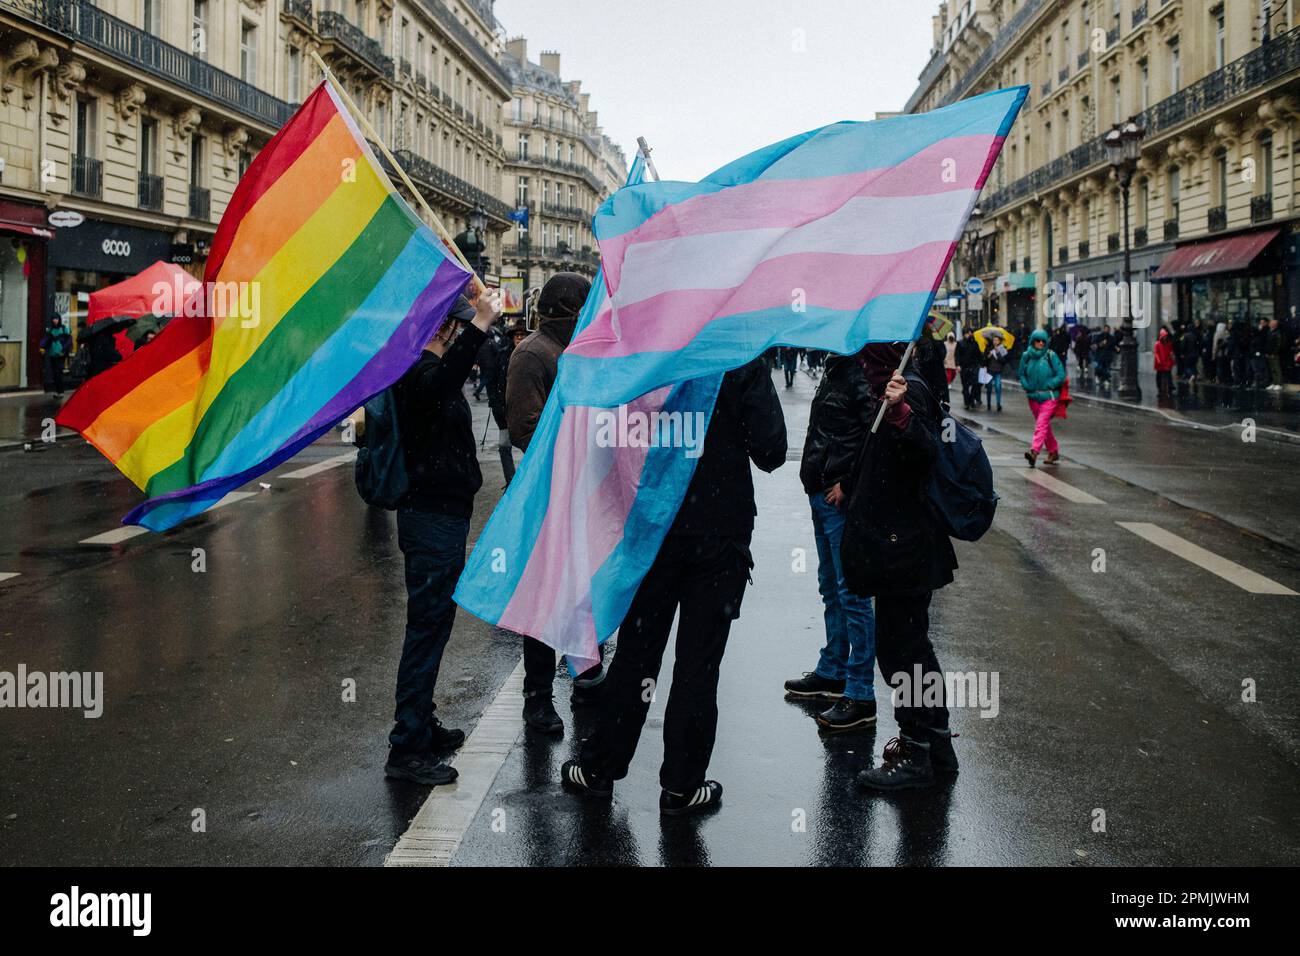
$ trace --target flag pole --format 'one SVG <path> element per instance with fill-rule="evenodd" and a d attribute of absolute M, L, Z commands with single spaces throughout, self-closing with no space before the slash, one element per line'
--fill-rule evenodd
<path fill-rule="evenodd" d="M 384 143 L 381 137 L 341 84 L 337 82 L 333 73 L 315 50 L 308 50 L 311 56 L 325 79 L 339 95 L 358 123 L 395 169 L 401 180 L 423 211 L 432 221 L 433 226 L 445 245 L 471 274 L 478 289 L 483 292 L 486 288 L 455 243 L 439 218 L 410 179 L 402 166 Z"/>
<path fill-rule="evenodd" d="M 654 181 L 660 181 L 659 175 L 651 157 L 652 150 L 644 136 L 642 136 L 637 139 L 639 149 L 638 151 L 645 161 L 649 172 Z"/>
<path fill-rule="evenodd" d="M 912 354 L 916 342 L 914 341 L 908 343 L 901 360 L 896 374 L 902 374 Z M 882 398 L 874 423 L 871 429 L 872 434 L 876 433 L 883 419 L 887 406 L 882 395 Z"/>

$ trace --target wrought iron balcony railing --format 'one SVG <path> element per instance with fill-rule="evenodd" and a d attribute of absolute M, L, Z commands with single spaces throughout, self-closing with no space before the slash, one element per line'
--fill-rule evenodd
<path fill-rule="evenodd" d="M 102 194 L 103 172 L 103 165 L 102 161 L 92 157 L 75 154 L 71 157 L 70 177 L 71 181 L 71 192 L 75 195 L 97 199 L 101 198 Z"/>
<path fill-rule="evenodd" d="M 349 21 L 343 14 L 333 11 L 322 11 L 318 16 L 318 31 L 323 38 L 335 41 L 361 62 L 369 66 L 382 76 L 389 79 L 394 78 L 394 65 L 392 59 L 384 54 L 381 44 Z"/>
<path fill-rule="evenodd" d="M 503 223 L 509 222 L 509 215 L 513 210 L 506 203 L 452 174 L 422 157 L 408 150 L 396 150 L 394 154 L 408 174 L 418 183 L 430 187 L 471 207 L 481 207 L 487 215 Z"/>
<path fill-rule="evenodd" d="M 1273 218 L 1273 200 L 1272 193 L 1251 197 L 1251 223 L 1267 222 Z"/>
<path fill-rule="evenodd" d="M 1131 15 L 1131 29 L 1135 29 L 1141 24 L 1146 21 L 1148 14 L 1148 3 L 1144 0 L 1134 8 Z"/>
<path fill-rule="evenodd" d="M 1090 242 L 1086 240 L 1078 242 L 1078 256 L 1081 260 L 1089 258 L 1090 253 Z"/>
<path fill-rule="evenodd" d="M 1086 49 L 1077 56 L 1077 69 L 1082 69 L 1089 64 L 1091 51 Z"/>
<path fill-rule="evenodd" d="M 1058 248 L 1057 257 L 1057 262 L 1060 264 L 1066 264 L 1069 260 L 1069 251 L 1068 246 L 1062 246 Z"/>
<path fill-rule="evenodd" d="M 282 10 L 287 15 L 295 18 L 309 25 L 313 22 L 313 5 L 311 0 L 283 0 Z"/>
<path fill-rule="evenodd" d="M 584 221 L 591 217 L 581 208 L 567 205 L 543 204 L 541 211 L 543 215 L 555 218 L 571 219 L 577 221 Z"/>
<path fill-rule="evenodd" d="M 189 191 L 189 217 L 196 220 L 209 221 L 211 217 L 211 193 L 208 188 L 191 185 Z"/>
<path fill-rule="evenodd" d="M 1166 241 L 1171 241 L 1175 240 L 1179 237 L 1180 231 L 1179 219 L 1177 217 L 1165 220 L 1163 228 L 1163 236 Z"/>
<path fill-rule="evenodd" d="M 237 111 L 273 129 L 282 126 L 295 110 L 294 106 L 229 73 L 224 72 L 186 51 L 162 41 L 155 36 L 101 10 L 91 0 L 0 0 L 0 5 L 30 18 L 61 34 L 187 91 Z"/>
<path fill-rule="evenodd" d="M 432 12 L 439 23 L 461 43 L 484 71 L 497 80 L 499 84 L 508 91 L 512 86 L 509 74 L 506 70 L 488 51 L 440 0 L 422 0 L 424 6 Z"/>
<path fill-rule="evenodd" d="M 1137 227 L 1134 232 L 1133 244 L 1135 248 L 1143 248 L 1148 244 L 1149 240 L 1148 231 L 1147 227 Z"/>
<path fill-rule="evenodd" d="M 141 172 L 138 175 L 138 204 L 141 209 L 157 212 L 161 212 L 163 208 L 164 194 L 164 180 L 162 176 Z"/>
<path fill-rule="evenodd" d="M 1107 235 L 1107 251 L 1110 253 L 1114 253 L 1119 251 L 1121 245 L 1120 236 L 1116 231 Z"/>
<path fill-rule="evenodd" d="M 1209 208 L 1207 214 L 1207 228 L 1209 232 L 1217 232 L 1226 229 L 1227 225 L 1227 210 L 1225 204 L 1220 206 Z"/>

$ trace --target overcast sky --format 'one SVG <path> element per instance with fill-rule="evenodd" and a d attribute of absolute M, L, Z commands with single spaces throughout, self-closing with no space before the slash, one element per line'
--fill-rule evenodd
<path fill-rule="evenodd" d="M 527 36 L 529 59 L 535 62 L 544 48 L 560 51 L 562 79 L 581 79 L 602 126 L 632 159 L 638 134 L 648 139 L 662 178 L 693 181 L 749 151 L 797 133 L 840 120 L 870 120 L 878 112 L 900 110 L 915 87 L 931 46 L 931 17 L 939 6 L 935 0 L 576 0 L 496 0 L 495 11 L 509 36 Z"/>

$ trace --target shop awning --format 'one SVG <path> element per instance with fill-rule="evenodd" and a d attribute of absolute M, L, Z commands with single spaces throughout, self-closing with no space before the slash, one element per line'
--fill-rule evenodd
<path fill-rule="evenodd" d="M 0 232 L 7 232 L 30 236 L 38 238 L 49 239 L 53 238 L 54 232 L 50 229 L 23 223 L 19 223 L 6 220 L 0 220 Z"/>
<path fill-rule="evenodd" d="M 1014 272 L 1000 275 L 996 278 L 994 291 L 1004 293 L 1021 290 L 1036 290 L 1036 273 L 1030 272 Z"/>
<path fill-rule="evenodd" d="M 1166 257 L 1151 278 L 1158 280 L 1203 276 L 1247 269 L 1253 261 L 1279 233 L 1280 229 L 1271 229 L 1193 243 L 1176 249 Z"/>

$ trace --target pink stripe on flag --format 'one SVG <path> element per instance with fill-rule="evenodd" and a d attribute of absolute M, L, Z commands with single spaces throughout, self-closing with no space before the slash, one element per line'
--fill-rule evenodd
<path fill-rule="evenodd" d="M 616 291 L 626 248 L 633 244 L 698 234 L 769 228 L 791 228 L 819 218 L 854 197 L 906 197 L 975 189 L 982 181 L 988 156 L 996 156 L 1004 138 L 992 135 L 952 137 L 932 145 L 897 165 L 811 180 L 758 180 L 688 199 L 658 211 L 641 225 L 623 234 L 599 240 L 608 287 Z"/>
<path fill-rule="evenodd" d="M 881 295 L 931 292 L 953 245 L 947 241 L 929 243 L 907 252 L 883 256 L 865 256 L 824 253 L 803 253 L 762 261 L 737 288 L 669 291 L 619 308 L 616 313 L 602 311 L 571 343 L 565 354 L 607 358 L 622 357 L 645 351 L 673 351 L 684 348 L 711 322 L 721 315 L 733 315 L 770 309 L 791 309 L 793 290 L 803 290 L 807 307 L 859 311 L 868 300 Z M 659 321 L 665 314 L 675 317 L 672 323 Z"/>

